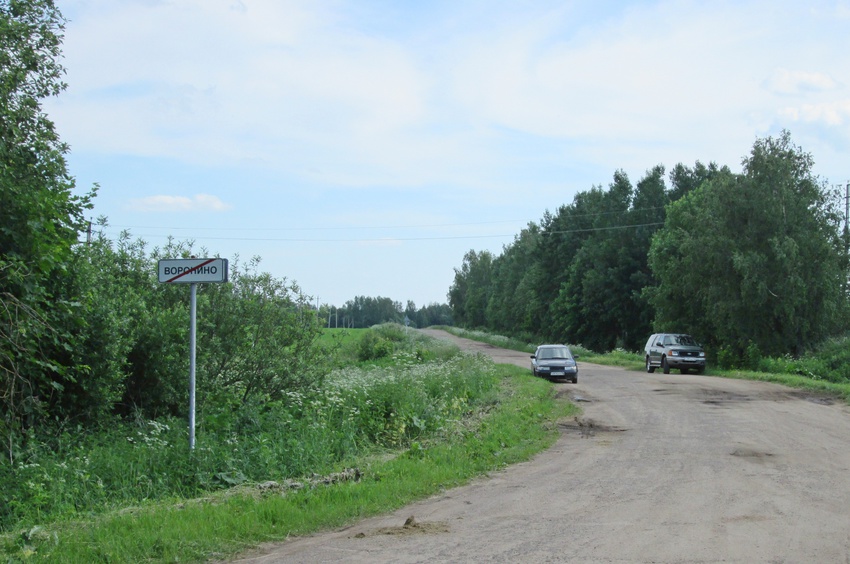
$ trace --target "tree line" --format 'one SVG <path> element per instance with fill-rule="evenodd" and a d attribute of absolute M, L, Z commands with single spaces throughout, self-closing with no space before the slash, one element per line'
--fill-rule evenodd
<path fill-rule="evenodd" d="M 357 296 L 353 299 L 346 301 L 342 307 L 330 306 L 323 306 L 319 315 L 326 319 L 326 326 L 330 328 L 366 328 L 383 323 L 394 323 L 405 324 L 412 327 L 426 327 L 436 325 L 453 325 L 452 310 L 448 304 L 431 303 L 418 308 L 413 301 L 408 300 L 405 305 L 386 297 L 377 297 Z"/>
<path fill-rule="evenodd" d="M 607 190 L 599 185 L 575 195 L 573 201 L 529 224 L 497 255 L 487 251 L 467 251 L 448 292 L 456 324 L 527 339 L 581 344 L 595 351 L 640 350 L 653 331 L 689 332 L 731 365 L 751 355 L 799 355 L 828 337 L 846 333 L 848 326 L 848 232 L 842 213 L 842 196 L 813 174 L 813 157 L 792 142 L 789 132 L 780 135 L 756 140 L 739 174 L 716 164 L 676 165 L 668 174 L 662 165 L 649 169 L 634 186 L 624 171 L 616 171 Z"/>

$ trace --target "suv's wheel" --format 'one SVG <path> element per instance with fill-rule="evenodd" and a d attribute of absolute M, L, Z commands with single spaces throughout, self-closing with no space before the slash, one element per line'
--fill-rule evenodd
<path fill-rule="evenodd" d="M 654 373 L 655 369 L 651 364 L 649 356 L 646 356 L 646 372 L 649 373 Z"/>
<path fill-rule="evenodd" d="M 667 362 L 667 361 L 666 357 L 662 357 L 661 366 L 662 370 L 664 374 L 669 374 L 670 372 L 670 368 Z"/>

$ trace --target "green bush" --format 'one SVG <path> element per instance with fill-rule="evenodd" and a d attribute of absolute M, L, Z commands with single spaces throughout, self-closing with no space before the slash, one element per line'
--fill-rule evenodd
<path fill-rule="evenodd" d="M 373 331 L 383 338 L 396 343 L 400 343 L 410 340 L 410 335 L 409 330 L 401 325 L 396 323 L 384 323 L 373 327 L 372 330 Z"/>
<path fill-rule="evenodd" d="M 781 357 L 759 359 L 758 370 L 765 372 L 785 374 L 795 374 L 816 380 L 822 380 L 835 383 L 843 383 L 850 382 L 850 337 L 830 338 L 814 350 L 808 352 L 798 359 L 788 355 Z"/>
<path fill-rule="evenodd" d="M 829 339 L 824 342 L 813 352 L 804 356 L 801 360 L 804 366 L 808 359 L 815 357 L 821 360 L 824 378 L 834 382 L 850 382 L 850 336 L 844 336 Z"/>
<path fill-rule="evenodd" d="M 447 360 L 420 363 L 413 352 L 395 355 L 393 367 L 347 368 L 330 373 L 323 388 L 287 391 L 279 400 L 267 401 L 256 398 L 238 402 L 235 398 L 207 404 L 199 410 L 195 451 L 189 451 L 186 418 L 146 419 L 140 410 L 135 418 L 117 421 L 96 433 L 81 427 L 68 428 L 49 442 L 31 440 L 21 463 L 0 463 L 0 530 L 7 530 L 174 497 L 196 497 L 206 492 L 244 483 L 286 479 L 328 473 L 356 456 L 377 450 L 408 447 L 413 441 L 424 442 L 458 430 L 458 424 L 476 405 L 492 402 L 497 386 L 492 360 L 456 354 Z"/>
<path fill-rule="evenodd" d="M 379 334 L 379 332 L 373 329 L 363 335 L 358 344 L 357 355 L 358 360 L 363 361 L 368 361 L 381 359 L 390 357 L 394 350 L 393 342 L 387 338 Z"/>
<path fill-rule="evenodd" d="M 718 367 L 726 369 L 735 368 L 739 366 L 739 355 L 729 346 L 725 345 L 716 350 L 717 362 Z"/>
<path fill-rule="evenodd" d="M 752 370 L 758 370 L 762 357 L 758 344 L 753 342 L 749 342 L 745 350 L 741 364 L 742 367 Z"/>

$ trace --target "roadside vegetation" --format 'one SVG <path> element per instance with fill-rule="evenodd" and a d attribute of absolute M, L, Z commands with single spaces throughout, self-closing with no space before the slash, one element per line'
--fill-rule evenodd
<path fill-rule="evenodd" d="M 527 458 L 549 445 L 557 435 L 555 421 L 576 412 L 572 404 L 554 399 L 552 386 L 515 367 L 493 364 L 488 358 L 461 354 L 456 347 L 389 323 L 369 330 L 329 330 L 322 337 L 334 366 L 320 388 L 289 393 L 275 402 L 255 402 L 207 411 L 200 417 L 195 452 L 188 451 L 186 420 L 168 417 L 133 421 L 94 433 L 68 434 L 52 445 L 31 451 L 26 463 L 8 469 L 2 483 L 6 510 L 1 550 L 7 561 L 117 562 L 202 560 L 225 557 L 263 542 L 309 532 L 397 508 L 410 501 L 462 483 L 475 476 Z"/>

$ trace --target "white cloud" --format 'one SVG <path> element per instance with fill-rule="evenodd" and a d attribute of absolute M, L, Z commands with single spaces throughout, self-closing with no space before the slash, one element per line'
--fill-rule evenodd
<path fill-rule="evenodd" d="M 815 72 L 795 71 L 781 68 L 776 70 L 772 77 L 766 83 L 767 88 L 775 92 L 782 94 L 799 94 L 812 91 L 826 91 L 836 89 L 839 85 L 829 74 Z"/>
<path fill-rule="evenodd" d="M 130 200 L 129 208 L 135 211 L 148 212 L 173 212 L 196 211 L 211 211 L 218 212 L 225 211 L 231 208 L 232 206 L 223 202 L 216 196 L 205 194 L 198 194 L 190 198 L 183 196 L 158 195 L 137 199 Z"/>
<path fill-rule="evenodd" d="M 698 158 L 737 162 L 741 150 L 753 140 L 755 127 L 763 134 L 773 113 L 763 117 L 750 113 L 763 97 L 756 75 L 741 53 L 762 49 L 754 39 L 754 27 L 747 9 L 712 4 L 706 9 L 690 3 L 660 2 L 622 10 L 565 34 L 563 30 L 570 28 L 569 13 L 544 16 L 523 26 L 511 21 L 505 28 L 468 40 L 454 74 L 457 95 L 478 124 L 494 124 L 534 136 L 570 143 L 569 152 L 574 162 L 591 162 L 615 167 L 648 167 L 660 162 L 670 163 Z"/>
<path fill-rule="evenodd" d="M 56 105 L 65 108 L 59 124 L 75 149 L 162 156 L 209 164 L 250 160 L 270 166 L 303 158 L 304 153 L 315 149 L 334 159 L 334 152 L 356 156 L 358 163 L 382 166 L 394 162 L 386 147 L 400 147 L 399 131 L 419 125 L 423 117 L 426 81 L 404 48 L 391 41 L 368 36 L 343 27 L 317 4 L 270 1 L 243 3 L 233 10 L 219 2 L 195 2 L 114 5 L 104 2 L 91 9 L 78 25 L 70 25 L 65 40 L 70 89 Z"/>
<path fill-rule="evenodd" d="M 850 99 L 814 104 L 804 104 L 798 107 L 789 107 L 782 110 L 781 115 L 795 122 L 814 123 L 818 123 L 828 126 L 840 126 L 850 122 Z"/>
<path fill-rule="evenodd" d="M 69 91 L 56 101 L 58 128 L 75 151 L 160 157 L 205 166 L 261 166 L 310 183 L 343 187 L 461 185 L 505 194 L 517 188 L 505 172 L 530 159 L 510 152 L 519 144 L 516 133 L 539 142 L 562 143 L 563 162 L 644 169 L 659 162 L 696 159 L 736 162 L 755 137 L 770 133 L 780 120 L 833 123 L 844 118 L 839 102 L 809 96 L 839 91 L 838 78 L 848 71 L 842 48 L 848 40 L 831 43 L 809 31 L 835 15 L 811 17 L 807 8 L 790 3 L 777 10 L 762 1 L 706 4 L 663 0 L 606 6 L 593 2 L 551 3 L 552 9 L 487 8 L 483 26 L 470 6 L 432 8 L 428 28 L 407 23 L 410 35 L 374 33 L 370 22 L 346 19 L 353 10 L 345 3 L 290 0 L 143 2 L 85 1 L 65 33 Z M 789 111 L 788 93 L 800 97 Z"/>

